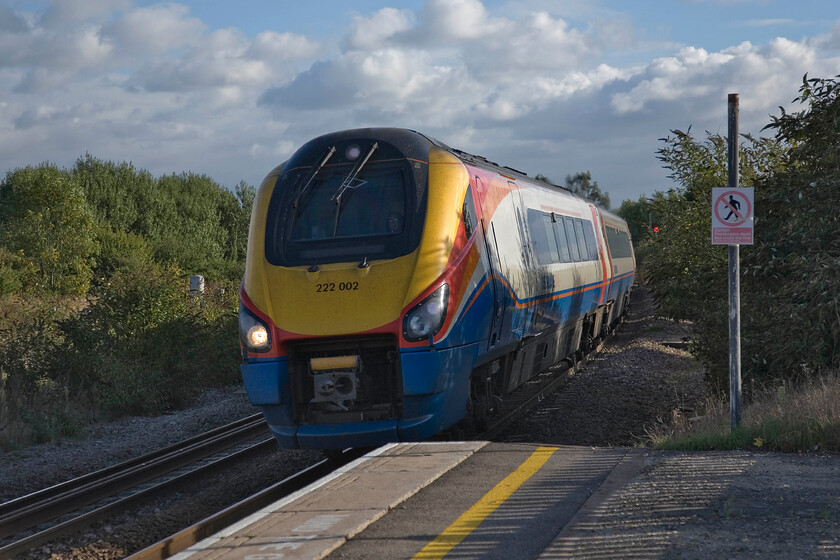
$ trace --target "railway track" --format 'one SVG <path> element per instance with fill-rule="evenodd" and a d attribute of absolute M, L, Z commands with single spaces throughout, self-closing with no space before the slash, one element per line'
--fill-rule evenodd
<path fill-rule="evenodd" d="M 304 487 L 364 454 L 367 449 L 345 449 L 341 454 L 332 456 L 220 512 L 128 557 L 128 560 L 164 560 L 260 509 Z M 491 439 L 500 433 L 511 423 L 537 405 L 547 395 L 559 389 L 575 371 L 584 366 L 590 357 L 597 353 L 603 346 L 601 342 L 591 353 L 578 362 L 555 365 L 527 383 L 518 391 L 492 416 L 487 430 L 469 434 L 464 432 L 443 434 L 441 438 L 458 439 Z"/>
<path fill-rule="evenodd" d="M 345 449 L 339 454 L 334 455 L 319 462 L 238 503 L 128 557 L 128 560 L 163 560 L 183 550 L 205 538 L 282 498 L 310 484 L 327 475 L 336 469 L 362 456 L 368 449 Z"/>
<path fill-rule="evenodd" d="M 11 558 L 57 538 L 77 531 L 92 523 L 102 520 L 141 501 L 165 492 L 196 477 L 221 470 L 231 463 L 276 447 L 275 439 L 269 435 L 262 414 L 255 414 L 235 422 L 145 455 L 0 504 L 0 560 Z"/>
<path fill-rule="evenodd" d="M 139 457 L 4 503 L 0 507 L 0 560 L 11 558 L 62 536 L 73 533 L 90 524 L 107 518 L 147 498 L 166 492 L 187 480 L 222 470 L 228 463 L 276 447 L 275 440 L 269 435 L 261 414 L 256 414 L 185 441 Z M 347 449 L 315 464 L 129 557 L 133 560 L 154 560 L 167 558 L 240 519 L 328 474 L 364 454 L 365 449 Z M 558 364 L 534 378 L 513 394 L 491 415 L 489 428 L 480 432 L 454 431 L 440 437 L 451 439 L 492 439 L 518 418 L 529 411 L 548 395 L 556 391 L 601 348 L 600 343 L 592 353 L 575 363 Z"/>
<path fill-rule="evenodd" d="M 482 432 L 468 435 L 471 439 L 492 440 L 502 432 L 512 423 L 535 407 L 548 395 L 555 392 L 567 384 L 572 375 L 586 365 L 588 361 L 600 351 L 605 341 L 600 341 L 590 353 L 574 363 L 564 361 L 554 365 L 527 382 L 510 396 L 491 417 L 489 427 Z"/>

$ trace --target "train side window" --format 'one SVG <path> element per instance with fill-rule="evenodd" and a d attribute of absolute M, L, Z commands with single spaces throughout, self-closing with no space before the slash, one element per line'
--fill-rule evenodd
<path fill-rule="evenodd" d="M 574 225 L 577 237 L 577 242 L 582 261 L 586 261 L 590 259 L 588 252 L 588 248 L 586 244 L 584 232 L 583 224 L 581 220 L 574 220 Z"/>
<path fill-rule="evenodd" d="M 573 218 L 564 218 L 564 222 L 566 234 L 568 241 L 568 245 L 572 261 L 578 262 L 581 261 L 581 257 L 575 231 Z"/>
<path fill-rule="evenodd" d="M 562 217 L 557 216 L 553 228 L 556 241 L 558 246 L 560 258 L 560 262 L 566 263 L 572 261 L 569 249 L 569 246 L 565 231 L 564 220 Z"/>
<path fill-rule="evenodd" d="M 610 226 L 606 227 L 607 232 L 608 244 L 611 256 L 614 258 L 624 258 L 633 256 L 630 246 L 630 241 L 627 232 L 619 230 Z"/>
<path fill-rule="evenodd" d="M 612 258 L 618 258 L 618 245 L 616 237 L 617 232 L 614 228 L 610 226 L 606 226 L 605 228 L 607 235 L 607 242 L 610 254 Z"/>
<path fill-rule="evenodd" d="M 583 228 L 584 236 L 589 255 L 590 260 L 599 260 L 597 242 L 595 236 L 592 222 L 585 220 L 583 223 Z"/>
<path fill-rule="evenodd" d="M 553 232 L 553 224 L 551 215 L 543 213 L 542 215 L 544 230 L 546 235 L 551 262 L 555 263 L 560 262 L 560 257 L 557 242 Z"/>
<path fill-rule="evenodd" d="M 543 223 L 543 216 L 542 212 L 532 209 L 527 209 L 528 231 L 528 236 L 530 240 L 533 253 L 536 255 L 538 264 L 547 264 L 551 262 L 551 255 L 548 241 L 546 237 L 545 230 Z"/>
<path fill-rule="evenodd" d="M 477 224 L 476 215 L 471 189 L 471 187 L 468 187 L 465 196 L 462 212 L 462 218 L 464 225 L 466 237 L 469 240 L 472 236 L 475 230 L 475 225 Z"/>

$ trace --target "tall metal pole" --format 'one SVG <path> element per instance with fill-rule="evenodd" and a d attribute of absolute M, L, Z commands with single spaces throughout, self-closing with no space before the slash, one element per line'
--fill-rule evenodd
<path fill-rule="evenodd" d="M 735 431 L 741 420 L 741 360 L 740 337 L 740 284 L 739 245 L 728 245 L 729 275 L 729 340 L 730 362 L 730 410 L 731 430 Z M 739 188 L 739 97 L 737 93 L 730 93 L 728 97 L 728 187 L 734 189 Z"/>

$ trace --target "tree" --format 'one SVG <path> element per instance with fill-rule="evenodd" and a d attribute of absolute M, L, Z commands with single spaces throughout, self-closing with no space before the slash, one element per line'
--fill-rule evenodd
<path fill-rule="evenodd" d="M 650 235 L 652 225 L 658 225 L 658 220 L 654 219 L 653 212 L 650 203 L 647 198 L 643 195 L 636 201 L 627 200 L 623 201 L 616 213 L 626 221 L 629 229 L 634 246 L 638 247 Z"/>
<path fill-rule="evenodd" d="M 120 259 L 126 259 L 118 253 L 120 245 L 135 246 L 143 245 L 151 247 L 155 261 L 171 263 L 187 271 L 217 277 L 235 278 L 241 276 L 252 204 L 256 190 L 242 181 L 233 191 L 222 187 L 207 176 L 191 173 L 166 175 L 156 179 L 145 170 L 138 170 L 130 163 L 105 162 L 87 154 L 77 160 L 72 173 L 82 187 L 99 223 L 99 231 L 108 250 L 97 274 L 98 278 L 113 273 Z"/>
<path fill-rule="evenodd" d="M 138 194 L 143 191 L 151 191 L 155 179 L 146 171 L 137 171 L 131 163 L 124 162 L 118 163 L 102 161 L 89 154 L 77 160 L 72 172 L 83 189 L 88 203 L 101 224 L 107 224 L 113 230 L 121 230 L 136 233 L 136 225 L 140 215 L 148 210 L 139 206 L 140 198 Z"/>
<path fill-rule="evenodd" d="M 91 279 L 91 271 L 98 248 L 94 233 L 95 223 L 93 213 L 87 205 L 83 190 L 72 175 L 48 163 L 35 167 L 28 167 L 9 172 L 0 186 L 0 244 L 32 263 L 37 272 L 35 288 L 61 294 L 85 294 Z"/>
<path fill-rule="evenodd" d="M 840 223 L 836 209 L 840 203 L 840 82 L 838 78 L 810 79 L 805 74 L 796 100 L 805 107 L 801 111 L 788 113 L 782 108 L 780 116 L 772 118 L 768 128 L 776 132 L 776 140 L 788 147 L 783 163 L 777 172 L 762 179 L 756 192 L 756 206 L 760 220 L 756 226 L 756 242 L 742 265 L 750 285 L 756 292 L 757 304 L 765 310 L 756 320 L 754 331 L 755 349 L 745 355 L 755 370 L 768 378 L 798 375 L 840 365 L 840 295 L 836 287 L 840 284 Z"/>
<path fill-rule="evenodd" d="M 578 172 L 574 175 L 567 175 L 565 180 L 566 188 L 575 194 L 587 199 L 599 206 L 605 209 L 609 209 L 610 205 L 610 201 L 608 193 L 602 192 L 598 185 L 597 181 L 593 182 L 590 171 Z"/>
<path fill-rule="evenodd" d="M 666 144 L 656 155 L 680 186 L 675 190 L 656 194 L 648 202 L 660 225 L 660 233 L 650 237 L 643 263 L 644 274 L 661 304 L 663 312 L 672 318 L 693 320 L 696 335 L 694 349 L 707 365 L 710 381 L 723 389 L 728 376 L 728 346 L 727 259 L 725 247 L 710 245 L 712 187 L 724 186 L 727 181 L 726 139 L 706 132 L 706 140 L 697 140 L 688 132 L 675 130 L 663 140 Z M 742 309 L 752 309 L 758 312 L 742 315 L 743 355 L 747 357 L 743 373 L 745 382 L 760 377 L 767 359 L 774 361 L 781 357 L 773 353 L 768 340 L 759 341 L 775 322 L 790 330 L 790 309 L 776 316 L 782 304 L 774 299 L 771 279 L 753 285 L 752 278 L 744 276 L 742 280 Z M 756 207 L 766 208 L 767 187 L 783 175 L 790 164 L 784 144 L 780 139 L 756 138 L 744 134 L 740 147 L 740 167 L 741 185 L 756 187 Z M 742 270 L 748 270 L 748 263 L 753 263 L 764 234 L 774 229 L 773 214 L 761 210 L 755 247 L 745 246 L 741 252 Z M 790 336 L 776 333 L 785 340 Z"/>
<path fill-rule="evenodd" d="M 242 180 L 235 188 L 234 193 L 226 192 L 220 207 L 221 224 L 227 232 L 227 238 L 225 249 L 225 258 L 235 262 L 244 261 L 246 253 L 251 212 L 256 194 L 256 189 Z"/>

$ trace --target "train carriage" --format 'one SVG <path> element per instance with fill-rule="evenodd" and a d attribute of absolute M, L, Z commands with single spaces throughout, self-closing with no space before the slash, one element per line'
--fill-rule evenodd
<path fill-rule="evenodd" d="M 261 407 L 272 431 L 282 446 L 327 449 L 426 439 L 463 420 L 482 423 L 497 400 L 552 364 L 584 352 L 620 318 L 628 302 L 635 266 L 627 226 L 621 219 L 558 187 L 535 181 L 521 173 L 449 147 L 419 133 L 401 129 L 359 129 L 328 134 L 308 142 L 264 179 L 254 203 L 240 307 L 243 381 L 252 403 Z"/>

